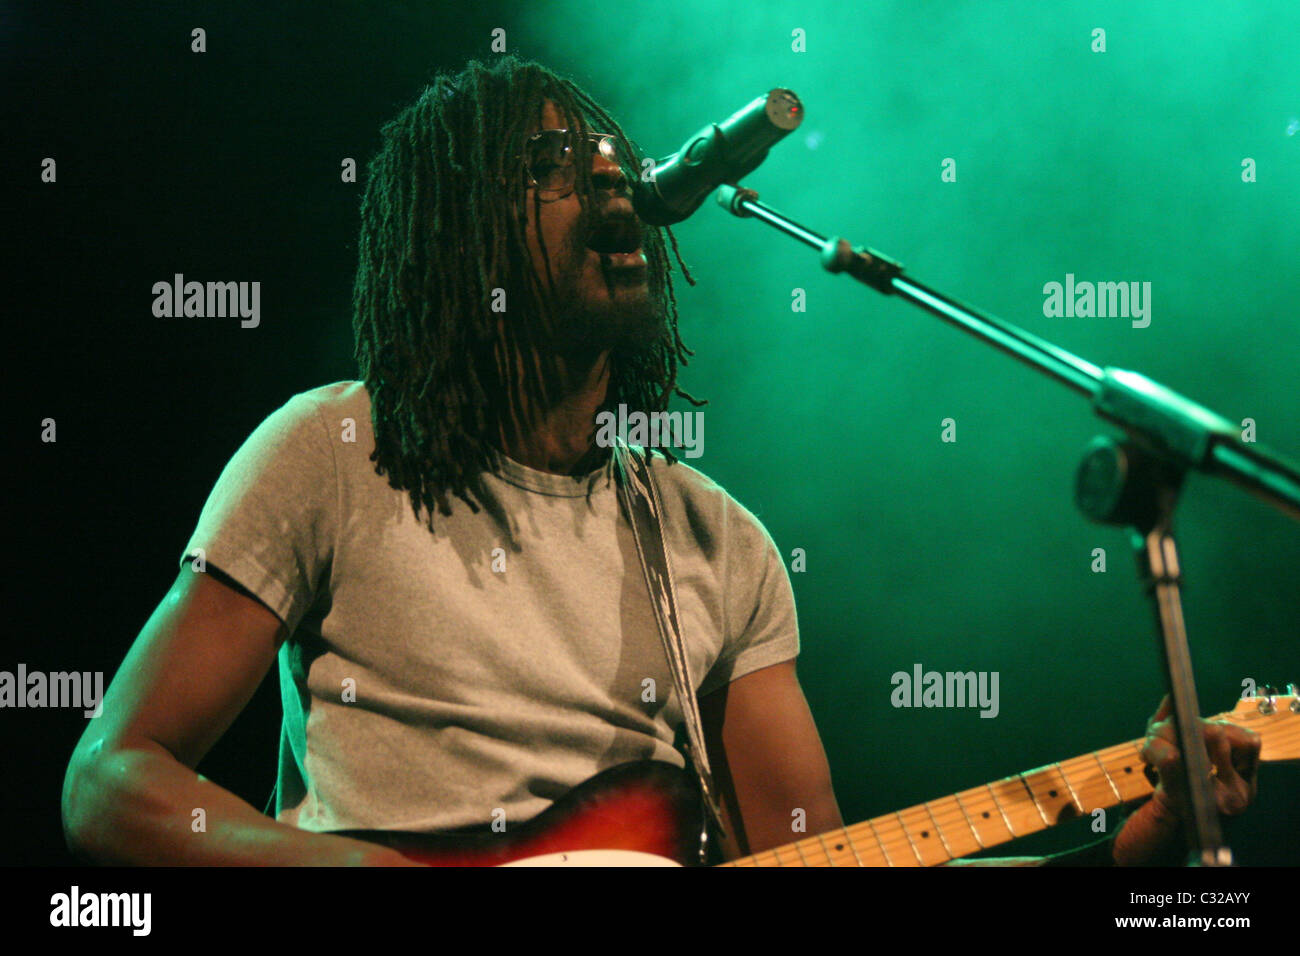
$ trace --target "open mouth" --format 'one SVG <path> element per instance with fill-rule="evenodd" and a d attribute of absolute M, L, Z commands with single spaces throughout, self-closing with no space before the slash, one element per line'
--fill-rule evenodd
<path fill-rule="evenodd" d="M 633 217 L 617 216 L 604 220 L 594 231 L 586 243 L 587 247 L 601 255 L 602 263 L 617 268 L 634 268 L 647 266 L 642 249 L 642 229 Z"/>

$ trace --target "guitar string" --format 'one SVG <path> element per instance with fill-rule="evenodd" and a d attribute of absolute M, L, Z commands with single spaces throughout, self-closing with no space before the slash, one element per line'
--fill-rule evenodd
<path fill-rule="evenodd" d="M 960 798 L 979 793 L 979 799 L 970 800 L 971 809 L 982 815 L 985 807 L 995 806 L 1002 811 L 1001 803 L 994 796 L 991 800 L 981 795 L 980 788 L 905 809 L 891 815 L 899 817 L 900 825 L 894 832 L 894 837 L 892 842 L 887 836 L 883 841 L 873 828 L 873 842 L 877 844 L 884 855 L 889 860 L 888 848 L 901 849 L 905 843 L 918 862 L 924 862 L 913 836 L 913 830 L 925 835 L 922 839 L 928 838 L 929 828 L 919 828 L 912 822 L 910 830 L 908 820 L 904 818 L 903 813 L 915 817 L 923 813 L 931 818 L 942 842 L 947 843 L 942 831 L 943 826 L 956 826 L 961 830 L 969 829 L 976 838 L 977 845 L 962 855 L 979 850 L 980 840 L 975 822 L 963 807 Z M 854 831 L 862 831 L 863 824 L 842 828 L 851 845 L 857 842 Z M 1009 840 L 1032 831 L 1029 827 L 1019 833 L 1004 824 L 1009 836 L 996 841 L 992 845 Z M 1033 797 L 1033 790 L 1027 783 L 1022 781 L 1019 775 L 997 782 L 1002 783 L 1015 781 L 1023 783 L 1027 792 Z M 945 847 L 944 856 L 948 859 L 960 858 L 952 854 L 950 848 Z M 1072 758 L 1062 764 L 1083 762 L 1086 758 Z M 940 811 L 937 816 L 928 804 L 938 804 Z M 881 820 L 881 824 L 893 828 L 893 822 Z M 1027 775 L 1039 774 L 1043 771 L 1028 771 Z M 1126 745 L 1120 745 L 1119 749 L 1124 749 Z M 1037 830 L 1045 827 L 1036 825 Z M 1001 812 L 1003 817 L 1005 822 L 1005 812 Z M 897 835 L 901 830 L 902 838 Z M 1025 798 L 1021 798 L 1022 805 Z M 1135 793 L 1134 798 L 1140 795 Z"/>
<path fill-rule="evenodd" d="M 841 862 L 849 862 L 849 854 L 853 855 L 855 864 L 862 867 L 863 863 L 858 851 L 861 842 L 863 824 L 850 828 L 843 828 L 845 842 L 839 845 Z M 897 850 L 907 841 L 909 851 L 914 848 L 910 839 L 899 839 L 896 834 L 892 841 L 888 839 L 882 839 L 875 830 L 874 821 L 865 821 L 870 825 L 873 832 L 873 838 L 867 845 L 875 844 L 875 848 L 883 855 L 881 859 L 870 865 L 878 865 L 883 864 L 887 866 L 895 865 L 889 855 L 890 846 Z M 771 865 L 764 857 L 771 857 L 771 861 L 779 865 L 785 865 L 778 854 L 772 851 L 768 851 L 763 854 L 759 854 L 758 859 L 749 865 Z M 1014 828 L 1006 827 L 1008 836 L 1002 837 L 994 841 L 993 845 L 1005 842 L 1018 836 L 1026 834 L 1031 831 L 1027 829 L 1018 834 Z M 981 848 L 980 846 L 973 846 L 967 851 L 962 851 L 959 855 L 964 856 Z M 833 862 L 834 858 L 831 853 L 826 852 L 827 862 Z M 943 858 L 933 862 L 946 862 L 950 858 L 946 853 Z M 1131 799 L 1136 799 L 1144 793 L 1135 793 Z M 1150 787 L 1142 787 L 1143 791 L 1150 793 Z M 849 853 L 842 852 L 845 845 L 849 848 Z M 834 830 L 824 836 L 834 836 Z M 908 837 L 908 831 L 904 830 L 904 838 Z M 972 831 L 977 833 L 976 829 L 972 826 Z M 855 835 L 854 830 L 860 831 Z M 825 843 L 824 838 L 820 842 Z M 1140 778 L 1145 781 L 1145 777 Z"/>
<path fill-rule="evenodd" d="M 911 833 L 907 828 L 907 822 L 902 815 L 919 816 L 923 810 L 933 820 L 940 831 L 938 836 L 946 843 L 941 828 L 945 826 L 957 826 L 959 830 L 969 828 L 976 839 L 976 845 L 969 850 L 953 855 L 950 849 L 944 854 L 947 859 L 955 859 L 983 848 L 977 827 L 969 812 L 962 805 L 962 797 L 979 797 L 970 801 L 971 809 L 982 816 L 986 813 L 985 808 L 995 805 L 1003 819 L 1003 824 L 1008 836 L 996 840 L 990 845 L 996 845 L 1014 838 L 1046 828 L 1051 822 L 1041 824 L 1031 821 L 1031 825 L 1023 828 L 1018 832 L 1010 824 L 1002 804 L 992 792 L 989 797 L 984 797 L 982 792 L 984 788 L 976 788 L 928 803 L 941 805 L 940 819 L 936 819 L 932 809 L 925 804 L 899 811 L 893 816 L 899 816 L 906 842 L 915 855 L 919 857 L 915 849 L 916 845 Z M 1104 751 L 1085 757 L 1072 758 L 1060 764 L 1004 779 L 996 783 L 1003 784 L 1010 783 L 1014 787 L 1017 783 L 1023 785 L 1041 820 L 1045 818 L 1039 806 L 1033 789 L 1024 778 L 1028 776 L 1037 776 L 1060 768 L 1062 779 L 1069 783 L 1066 765 L 1076 765 L 1095 759 L 1099 760 Z M 1132 748 L 1134 753 L 1128 755 L 1127 765 L 1133 765 L 1132 757 L 1136 755 L 1137 742 L 1130 745 L 1120 745 L 1106 749 L 1113 765 L 1116 757 L 1125 757 L 1124 752 Z M 1139 792 L 1134 792 L 1130 799 L 1136 799 L 1151 791 L 1143 776 Z M 849 839 L 854 840 L 854 830 L 861 830 L 861 824 L 844 828 Z M 1110 773 L 1106 771 L 1105 775 L 1112 790 L 1116 789 Z M 905 841 L 894 836 L 893 844 L 897 847 L 901 847 Z M 1095 774 L 1091 774 L 1089 782 L 1099 784 Z M 889 841 L 882 841 L 877 834 L 873 840 L 880 845 Z M 1026 805 L 1025 797 L 1021 797 L 1018 802 L 1022 807 Z M 1107 799 L 1104 805 L 1113 805 L 1114 801 Z M 956 823 L 958 816 L 965 827 Z M 928 828 L 919 832 L 928 834 Z M 1113 752 L 1119 750 L 1119 755 Z M 888 825 L 892 826 L 892 820 Z"/>
<path fill-rule="evenodd" d="M 872 839 L 887 865 L 894 865 L 889 850 L 900 850 L 905 846 L 918 865 L 924 865 L 925 859 L 917 848 L 917 844 L 913 837 L 914 831 L 923 840 L 928 838 L 930 828 L 918 826 L 908 821 L 902 814 L 914 816 L 925 807 L 919 806 L 894 813 L 899 821 L 897 827 L 892 820 L 879 819 L 882 826 L 892 830 L 892 839 L 888 836 L 882 839 L 875 827 L 875 821 L 865 821 L 872 829 Z M 960 802 L 952 798 L 944 798 L 945 802 L 950 799 L 957 803 L 957 813 L 941 813 L 938 819 L 932 813 L 928 813 L 942 841 L 943 835 L 940 828 L 946 824 L 952 825 L 956 817 L 960 816 L 977 840 L 977 846 L 966 852 L 975 852 L 980 848 L 977 828 L 969 814 L 962 809 Z M 775 865 L 786 865 L 780 855 L 793 856 L 802 852 L 798 843 L 785 846 L 759 854 L 761 866 L 763 857 L 770 856 Z M 864 824 L 858 824 L 851 827 L 841 828 L 847 844 L 856 857 Z M 1005 826 L 1007 835 L 993 841 L 993 846 L 1029 832 L 1034 828 L 1043 829 L 1036 823 L 1033 828 L 1025 827 L 1019 834 L 1013 827 Z M 944 860 L 957 858 L 950 848 L 945 847 Z M 1000 802 L 995 799 L 989 803 L 996 804 L 1005 822 L 1006 817 Z M 981 802 L 973 804 L 976 811 L 985 804 Z M 841 843 L 840 850 L 842 856 L 847 856 Z M 832 836 L 837 831 L 830 831 Z"/>
<path fill-rule="evenodd" d="M 954 795 L 898 811 L 891 815 L 899 817 L 900 824 L 892 840 L 887 837 L 883 840 L 875 829 L 874 821 L 868 821 L 831 831 L 827 834 L 843 833 L 854 857 L 858 857 L 856 844 L 865 834 L 862 829 L 869 824 L 872 831 L 870 843 L 875 844 L 887 865 L 895 865 L 888 851 L 890 846 L 899 849 L 906 843 L 919 863 L 922 859 L 917 849 L 902 814 L 915 814 L 923 810 L 931 817 L 937 829 L 945 825 L 955 825 L 953 821 L 959 816 L 980 842 L 975 824 L 963 807 L 960 797 L 979 793 L 984 788 L 974 788 Z M 1073 765 L 1077 771 L 1083 763 L 1097 762 L 1108 785 L 1114 794 L 1119 794 L 1112 769 L 1118 767 L 1131 774 L 1134 767 L 1133 757 L 1139 756 L 1142 741 L 1138 740 L 1102 749 L 1089 754 L 1067 759 L 1056 764 L 1003 779 L 996 782 L 1002 784 L 1019 779 L 1037 807 L 1037 798 L 1025 777 L 1041 775 L 1056 770 L 1072 791 L 1067 768 Z M 1012 836 L 997 840 L 993 845 L 1046 828 L 1042 826 L 1018 834 L 1010 827 L 1004 811 L 995 795 L 991 794 L 992 799 L 982 798 L 971 801 L 972 808 L 983 815 L 985 807 L 992 806 L 999 810 L 1004 820 L 1004 827 Z M 1291 743 L 1293 737 L 1300 738 L 1300 725 L 1285 721 L 1282 727 L 1271 729 L 1268 734 L 1270 740 L 1274 740 L 1285 749 L 1285 745 Z M 822 833 L 813 838 L 806 838 L 784 847 L 766 851 L 751 856 L 757 861 L 769 855 L 777 865 L 784 865 L 776 851 L 793 849 L 798 856 L 803 857 L 802 849 L 796 844 L 806 844 L 815 839 L 825 844 Z M 1131 796 L 1115 801 L 1106 798 L 1105 807 L 1137 799 L 1151 792 L 1153 788 L 1143 775 L 1131 779 L 1138 786 Z M 1253 722 L 1257 720 L 1271 720 L 1284 715 L 1280 712 L 1270 715 L 1248 712 L 1235 718 L 1235 722 Z M 957 812 L 942 813 L 947 823 L 937 820 L 927 803 L 943 804 Z M 1089 784 L 1100 784 L 1100 778 L 1090 769 L 1087 775 Z M 1209 719 L 1216 720 L 1231 718 L 1232 714 L 1223 714 Z M 875 818 L 884 825 L 889 814 L 882 818 Z M 1077 794 L 1072 797 L 1071 806 L 1078 800 Z M 848 854 L 839 849 L 841 857 L 847 858 Z M 827 860 L 831 859 L 830 853 L 826 851 Z M 950 859 L 961 858 L 945 855 Z M 901 839 L 898 835 L 899 830 L 903 834 Z M 939 837 L 946 843 L 941 832 Z M 764 865 L 760 861 L 754 865 Z M 1137 766 L 1141 765 L 1139 758 Z"/>
<path fill-rule="evenodd" d="M 1139 752 L 1141 741 L 1134 741 L 1127 744 L 1116 745 L 1087 755 L 1068 759 L 1057 765 L 1053 765 L 1038 771 L 1028 771 L 1025 775 L 1031 776 L 1058 768 L 1062 771 L 1061 776 L 1069 785 L 1068 768 L 1072 766 L 1077 770 L 1080 764 L 1096 761 L 1101 767 L 1108 784 L 1114 794 L 1119 792 L 1115 784 L 1116 773 L 1111 772 L 1113 768 L 1119 767 L 1131 773 L 1134 767 L 1133 757 Z M 1300 724 L 1292 724 L 1288 721 L 1282 728 L 1275 729 L 1269 732 L 1269 740 L 1283 746 L 1291 741 L 1291 737 L 1300 737 Z M 1152 789 L 1144 776 L 1133 781 L 1138 785 L 1130 796 L 1117 801 L 1105 800 L 1100 806 L 1105 807 L 1137 799 L 1150 793 Z M 959 797 L 972 793 L 979 793 L 980 787 L 973 791 L 964 791 L 960 794 L 941 799 L 946 802 L 950 801 L 956 805 L 957 814 L 948 814 L 949 822 L 958 815 L 964 816 L 966 824 L 974 831 L 975 827 L 968 813 L 963 810 Z M 846 835 L 850 840 L 854 839 L 854 830 L 861 830 L 862 824 L 844 828 Z M 1271 719 L 1273 715 L 1257 715 L 1249 713 L 1244 716 L 1244 720 Z M 1013 837 L 1027 834 L 1030 829 L 1018 834 L 1008 825 L 1007 830 Z M 916 814 L 922 808 L 918 806 L 899 812 Z M 881 846 L 882 852 L 886 849 L 877 833 L 872 840 Z M 1089 783 L 1099 783 L 1095 773 L 1089 772 Z M 895 838 L 894 844 L 900 848 L 903 844 L 903 840 Z M 972 804 L 977 809 L 988 804 L 981 802 Z M 908 838 L 909 847 L 914 845 L 909 834 L 904 831 Z M 1013 777 L 998 782 L 1003 783 L 1017 778 Z M 1221 715 L 1213 719 L 1219 719 L 1229 715 Z M 1112 764 L 1109 769 L 1106 765 L 1107 760 Z M 998 800 L 994 797 L 992 803 L 997 804 Z M 1032 787 L 1025 787 L 1032 794 Z M 968 852 L 976 852 L 974 848 Z M 1135 765 L 1141 766 L 1140 761 Z M 1126 755 L 1129 759 L 1123 760 Z"/>

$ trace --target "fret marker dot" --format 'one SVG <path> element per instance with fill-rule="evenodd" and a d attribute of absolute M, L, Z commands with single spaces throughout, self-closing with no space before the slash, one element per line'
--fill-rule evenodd
<path fill-rule="evenodd" d="M 1052 798 L 1056 798 L 1057 794 L 1057 790 L 1053 789 L 1049 791 L 1049 796 Z"/>
<path fill-rule="evenodd" d="M 837 852 L 843 850 L 844 846 L 843 844 L 837 844 L 835 848 Z"/>
<path fill-rule="evenodd" d="M 928 831 L 922 831 L 921 835 L 923 839 L 924 838 L 928 838 Z"/>
<path fill-rule="evenodd" d="M 986 811 L 982 813 L 983 818 L 988 819 L 990 815 L 988 811 Z"/>
<path fill-rule="evenodd" d="M 1133 772 L 1131 767 L 1127 766 L 1124 768 L 1124 772 L 1130 774 Z"/>

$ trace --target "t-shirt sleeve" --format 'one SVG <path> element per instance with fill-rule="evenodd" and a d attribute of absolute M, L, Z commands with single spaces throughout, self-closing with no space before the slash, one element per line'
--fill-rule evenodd
<path fill-rule="evenodd" d="M 202 510 L 198 523 L 181 557 L 181 563 L 194 563 L 196 550 L 201 549 L 203 564 L 219 569 L 258 598 L 282 620 L 291 634 L 314 602 L 332 563 L 338 495 L 333 447 L 317 401 L 301 393 L 262 421 L 225 466 Z"/>
<path fill-rule="evenodd" d="M 756 517 L 733 501 L 734 523 L 726 557 L 726 605 L 725 618 L 728 630 L 722 652 L 700 686 L 698 693 L 702 696 L 754 671 L 797 657 L 800 647 L 794 595 L 788 574 L 774 541 Z"/>

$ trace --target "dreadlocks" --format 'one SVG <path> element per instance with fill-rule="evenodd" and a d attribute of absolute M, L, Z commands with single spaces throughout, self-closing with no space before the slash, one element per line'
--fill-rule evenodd
<path fill-rule="evenodd" d="M 363 202 L 353 305 L 355 357 L 371 398 L 376 447 L 370 458 L 393 489 L 408 491 L 417 520 L 423 507 L 431 530 L 434 510 L 449 516 L 451 494 L 478 512 L 477 476 L 493 467 L 492 438 L 499 428 L 510 435 L 518 425 L 513 411 L 525 397 L 534 408 L 549 408 L 561 384 L 545 346 L 557 304 L 545 291 L 527 254 L 524 145 L 529 123 L 540 123 L 545 98 L 577 123 L 615 133 L 633 155 L 621 158 L 639 170 L 642 157 L 610 116 L 571 81 L 536 63 L 506 55 L 490 66 L 473 60 L 456 77 L 440 73 L 417 100 L 382 127 L 382 147 L 370 163 Z M 646 227 L 643 241 L 653 308 L 665 317 L 662 336 L 649 348 L 612 351 L 605 409 L 624 404 L 649 411 L 664 411 L 672 394 L 703 405 L 677 386 L 677 369 L 692 353 L 680 339 L 668 258 L 660 229 Z M 579 156 L 575 186 L 583 216 L 589 215 L 592 164 Z M 502 289 L 513 315 L 503 324 L 491 304 Z M 686 282 L 694 284 L 670 230 L 665 229 Z M 544 239 L 540 248 L 550 269 Z"/>

